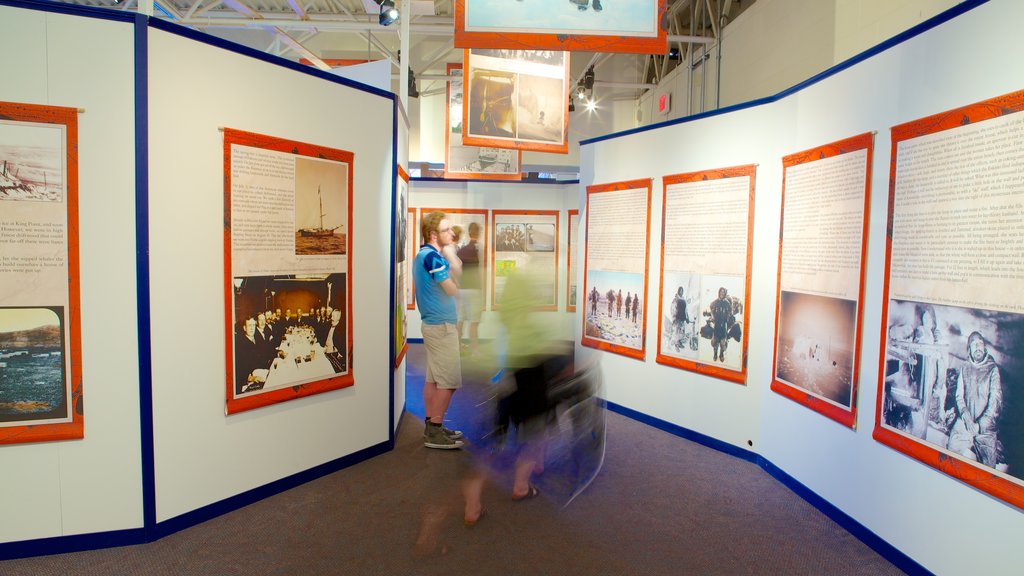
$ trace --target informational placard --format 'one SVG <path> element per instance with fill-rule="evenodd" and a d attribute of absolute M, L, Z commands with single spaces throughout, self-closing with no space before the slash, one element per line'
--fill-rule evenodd
<path fill-rule="evenodd" d="M 575 0 L 561 1 L 541 0 L 455 0 L 455 46 L 461 48 L 469 47 L 602 52 L 620 52 L 658 54 L 667 54 L 666 0 Z"/>
<path fill-rule="evenodd" d="M 567 312 L 575 312 L 577 304 L 577 285 L 576 274 L 578 257 L 575 252 L 577 248 L 577 238 L 579 227 L 579 210 L 568 210 L 568 217 L 567 252 Z"/>
<path fill-rule="evenodd" d="M 411 266 L 420 245 L 418 230 L 418 220 L 415 208 L 409 208 L 406 223 L 406 255 L 403 266 L 407 280 L 405 287 L 405 295 L 406 309 L 410 310 L 415 308 L 415 291 L 413 285 L 413 279 Z"/>
<path fill-rule="evenodd" d="M 663 234 L 661 266 L 657 362 L 741 384 L 746 382 L 752 232 L 756 165 L 748 165 L 667 176 L 663 177 Z"/>
<path fill-rule="evenodd" d="M 77 109 L 41 105 L 0 102 L 0 445 L 84 438 L 81 342 L 81 315 L 79 301 Z"/>
<path fill-rule="evenodd" d="M 454 231 L 458 230 L 458 239 L 456 243 L 456 251 L 462 250 L 470 241 L 470 227 L 474 224 L 478 227 L 479 235 L 477 242 L 478 253 L 485 261 L 488 254 L 489 245 L 487 239 L 487 233 L 489 222 L 489 217 L 487 209 L 445 208 L 420 208 L 420 218 L 434 211 L 440 211 L 445 213 L 446 217 Z M 473 294 L 481 299 L 473 305 L 480 306 L 480 311 L 486 310 L 486 294 L 487 262 L 480 262 L 475 272 L 470 268 L 469 274 L 473 277 L 461 277 L 455 278 L 456 284 L 461 289 L 480 290 L 479 294 Z M 417 245 L 417 251 L 422 242 L 421 238 Z M 466 274 L 464 266 L 462 274 Z"/>
<path fill-rule="evenodd" d="M 536 210 L 532 211 L 492 210 L 494 225 L 492 251 L 492 309 L 498 309 L 506 282 L 510 275 L 522 272 L 531 274 L 534 280 L 538 310 L 557 310 L 558 246 L 558 211 Z"/>
<path fill-rule="evenodd" d="M 353 153 L 345 151 L 226 128 L 224 132 L 225 230 L 224 240 L 227 372 L 226 385 L 228 414 L 353 385 L 352 359 L 351 252 Z"/>
<path fill-rule="evenodd" d="M 447 86 L 446 129 L 446 137 L 444 178 L 462 179 L 520 180 L 521 151 L 504 148 L 469 146 L 463 144 L 462 138 L 463 116 L 463 83 L 461 79 L 463 66 L 459 63 L 447 63 L 446 68 L 450 79 Z"/>
<path fill-rule="evenodd" d="M 409 269 L 407 264 L 409 249 L 407 245 L 408 237 L 408 225 L 409 212 L 408 207 L 409 175 L 401 166 L 397 166 L 398 173 L 393 228 L 394 232 L 394 287 L 392 316 L 394 324 L 394 363 L 396 367 L 400 365 L 407 350 L 407 331 L 406 304 L 408 295 Z"/>
<path fill-rule="evenodd" d="M 1022 291 L 1024 271 L 1024 90 L 893 127 L 889 190 L 889 207 L 878 396 L 874 437 L 881 442 L 1018 507 L 1024 509 L 1024 401 L 1024 306 Z"/>
<path fill-rule="evenodd" d="M 568 150 L 569 57 L 566 52 L 517 50 L 471 49 L 464 53 L 465 76 L 462 133 L 464 145 L 487 146 L 566 154 Z"/>
<path fill-rule="evenodd" d="M 855 427 L 863 290 L 864 265 L 870 200 L 870 174 L 873 134 L 867 133 L 783 157 L 784 167 L 774 362 L 773 390 L 848 427 Z"/>
<path fill-rule="evenodd" d="M 584 256 L 584 284 L 583 345 L 640 359 L 645 358 L 646 301 L 649 240 L 651 179 L 635 180 L 587 186 Z"/>

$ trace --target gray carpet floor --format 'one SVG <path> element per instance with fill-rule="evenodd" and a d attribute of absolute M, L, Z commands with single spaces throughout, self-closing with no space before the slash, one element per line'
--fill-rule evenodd
<path fill-rule="evenodd" d="M 678 575 L 683 574 L 888 575 L 902 572 L 753 464 L 669 434 L 613 413 L 608 413 L 605 465 L 590 487 L 564 509 L 543 496 L 519 503 L 510 500 L 508 478 L 492 478 L 483 493 L 487 513 L 475 527 L 463 526 L 460 480 L 473 463 L 470 452 L 429 450 L 422 446 L 422 421 L 408 413 L 401 422 L 395 450 L 148 544 L 0 562 L 0 576 L 138 575 L 548 575 Z"/>

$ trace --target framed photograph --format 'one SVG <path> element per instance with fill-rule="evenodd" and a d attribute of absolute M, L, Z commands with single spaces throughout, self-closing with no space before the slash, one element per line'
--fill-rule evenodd
<path fill-rule="evenodd" d="M 76 109 L 32 104 L 0 102 L 0 445 L 84 438 L 81 341 L 80 274 L 78 226 L 78 150 Z"/>
<path fill-rule="evenodd" d="M 224 129 L 225 213 L 224 253 L 225 257 L 226 414 L 233 413 L 353 385 L 352 357 L 351 252 L 353 153 L 345 151 L 231 129 Z"/>
<path fill-rule="evenodd" d="M 655 54 L 667 54 L 666 0 L 455 0 L 455 46 L 459 48 L 489 48 L 605 52 L 621 52 Z"/>
<path fill-rule="evenodd" d="M 874 439 L 1010 504 L 1024 509 L 1024 401 L 1024 303 L 1021 299 L 1023 237 L 1021 233 L 1024 171 L 1021 155 L 1024 145 L 1024 90 L 891 127 L 891 153 L 879 376 Z"/>
<path fill-rule="evenodd" d="M 646 302 L 648 276 L 651 179 L 640 179 L 587 186 L 584 255 L 584 304 L 582 345 L 643 360 L 646 352 L 645 341 L 646 316 L 649 302 Z"/>
<path fill-rule="evenodd" d="M 492 309 L 498 309 L 507 279 L 513 273 L 530 273 L 535 280 L 537 311 L 557 310 L 558 242 L 558 211 L 534 210 L 492 210 L 494 226 L 491 260 L 495 263 L 491 285 Z"/>
<path fill-rule="evenodd" d="M 407 212 L 406 227 L 406 243 L 405 241 L 406 254 L 403 267 L 407 281 L 405 285 L 405 301 L 407 310 L 415 309 L 415 293 L 411 266 L 420 245 L 420 239 L 418 231 L 418 224 L 417 209 L 409 207 Z"/>
<path fill-rule="evenodd" d="M 577 304 L 577 286 L 576 282 L 577 258 L 575 252 L 577 245 L 577 237 L 579 229 L 579 210 L 568 210 L 567 258 L 567 280 L 566 284 L 567 290 L 566 298 L 568 312 L 575 312 Z"/>
<path fill-rule="evenodd" d="M 746 383 L 753 217 L 756 165 L 737 166 L 663 177 L 663 234 L 659 296 L 658 348 L 656 362 L 740 384 Z"/>
<path fill-rule="evenodd" d="M 873 133 L 860 135 L 783 157 L 783 181 L 775 345 L 772 390 L 851 428 L 855 428 L 860 357 L 861 323 L 870 194 Z"/>
<path fill-rule="evenodd" d="M 408 173 L 399 165 L 397 171 L 395 210 L 393 226 L 394 234 L 394 286 L 392 315 L 394 323 L 394 366 L 399 366 L 407 351 L 407 333 L 406 302 L 408 290 L 407 285 L 409 281 L 407 261 L 410 248 L 407 246 L 409 225 L 407 221 L 409 217 L 408 203 L 409 181 Z"/>
<path fill-rule="evenodd" d="M 464 57 L 465 69 L 462 141 L 465 145 L 485 146 L 566 154 L 568 150 L 569 59 L 566 52 L 487 49 L 466 49 Z"/>
<path fill-rule="evenodd" d="M 515 180 L 520 180 L 521 151 L 507 148 L 468 146 L 463 144 L 462 134 L 463 120 L 463 80 L 450 79 L 447 88 L 445 167 L 444 178 L 461 179 Z M 446 68 L 449 77 L 462 76 L 463 64 L 449 63 Z"/>
<path fill-rule="evenodd" d="M 434 211 L 444 212 L 453 229 L 457 233 L 456 248 L 460 257 L 463 261 L 462 276 L 455 280 L 460 290 L 474 290 L 470 297 L 477 296 L 473 301 L 480 312 L 487 310 L 486 289 L 489 249 L 487 234 L 489 223 L 489 212 L 485 209 L 449 208 L 420 208 L 420 218 Z M 471 228 L 477 231 L 478 236 L 473 247 L 467 247 L 474 240 L 471 236 Z M 471 262 L 471 255 L 475 255 L 478 260 L 475 264 Z M 470 301 L 464 297 L 462 301 Z"/>

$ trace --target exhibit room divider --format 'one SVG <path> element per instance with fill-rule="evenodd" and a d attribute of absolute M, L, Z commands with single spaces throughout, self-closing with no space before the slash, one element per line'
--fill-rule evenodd
<path fill-rule="evenodd" d="M 1014 26 L 1024 15 L 1019 2 L 967 2 L 777 96 L 710 113 L 585 141 L 582 147 L 581 190 L 644 179 L 652 182 L 647 338 L 647 354 L 639 359 L 600 351 L 610 408 L 757 463 L 906 571 L 945 574 L 1016 572 L 1024 562 L 1018 536 L 1024 532 L 1021 494 L 1024 489 L 1024 387 L 1018 363 L 1020 341 L 1014 328 L 1022 291 L 1014 255 L 1021 243 L 1013 231 L 1020 203 L 1024 70 L 1018 61 L 1024 42 Z M 709 250 L 740 255 L 744 205 L 727 184 L 713 185 L 714 179 L 740 166 L 751 166 L 754 184 L 748 311 L 743 307 L 743 269 L 696 257 L 689 229 L 709 229 Z M 746 377 L 738 382 L 698 368 L 725 366 L 741 343 L 738 322 L 747 313 Z M 696 359 L 697 370 L 657 362 L 652 347 Z M 677 187 L 673 174 L 710 173 L 690 189 Z M 787 215 L 802 223 L 800 230 L 781 230 L 783 199 Z M 818 153 L 798 166 L 783 159 L 810 149 Z M 865 239 L 863 285 L 858 287 L 861 230 Z M 574 326 L 578 342 L 590 317 L 579 312 Z M 772 389 L 773 380 L 789 381 L 794 392 L 785 395 Z M 820 235 L 796 252 L 797 232 Z M 581 242 L 586 241 L 587 212 L 580 213 Z M 852 366 L 854 347 L 860 348 L 860 365 Z M 797 195 L 817 185 L 818 195 Z M 584 286 L 584 271 L 578 268 L 577 285 Z"/>
<path fill-rule="evenodd" d="M 400 122 L 407 143 L 409 127 L 392 94 L 158 20 L 127 13 L 46 2 L 1 0 L 0 47 L 20 58 L 6 66 L 0 96 L 5 112 L 30 106 L 77 111 L 77 167 L 61 165 L 57 144 L 37 144 L 49 126 L 10 115 L 0 119 L 0 149 L 8 162 L 12 191 L 1 200 L 15 202 L 59 186 L 52 173 L 77 181 L 77 226 L 64 236 L 78 242 L 80 308 L 81 350 L 62 348 L 72 375 L 81 374 L 81 392 L 69 407 L 85 426 L 80 439 L 27 443 L 22 433 L 50 423 L 31 420 L 43 401 L 0 398 L 4 471 L 0 493 L 6 520 L 0 524 L 0 559 L 146 542 L 389 450 L 404 402 L 396 402 L 392 347 L 393 223 Z M 23 359 L 24 336 L 11 307 L 27 308 L 22 302 L 6 302 L 0 319 L 6 368 Z"/>

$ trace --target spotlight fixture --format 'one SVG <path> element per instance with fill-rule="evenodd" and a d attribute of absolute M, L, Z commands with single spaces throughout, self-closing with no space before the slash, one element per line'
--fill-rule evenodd
<path fill-rule="evenodd" d="M 399 12 L 393 0 L 376 0 L 380 7 L 379 22 L 380 26 L 388 26 L 390 25 L 399 19 Z"/>
<path fill-rule="evenodd" d="M 674 47 L 669 50 L 669 51 L 667 56 L 669 60 L 676 61 L 681 59 L 680 48 Z"/>
<path fill-rule="evenodd" d="M 575 92 L 576 98 L 581 101 L 585 100 L 587 95 L 587 91 L 583 84 L 580 84 L 576 87 Z"/>
<path fill-rule="evenodd" d="M 570 112 L 575 112 L 575 106 L 574 102 L 571 98 L 569 99 L 568 110 Z"/>
<path fill-rule="evenodd" d="M 595 79 L 595 75 L 593 65 L 587 69 L 582 79 L 582 84 L 585 89 L 589 91 L 593 89 Z"/>

